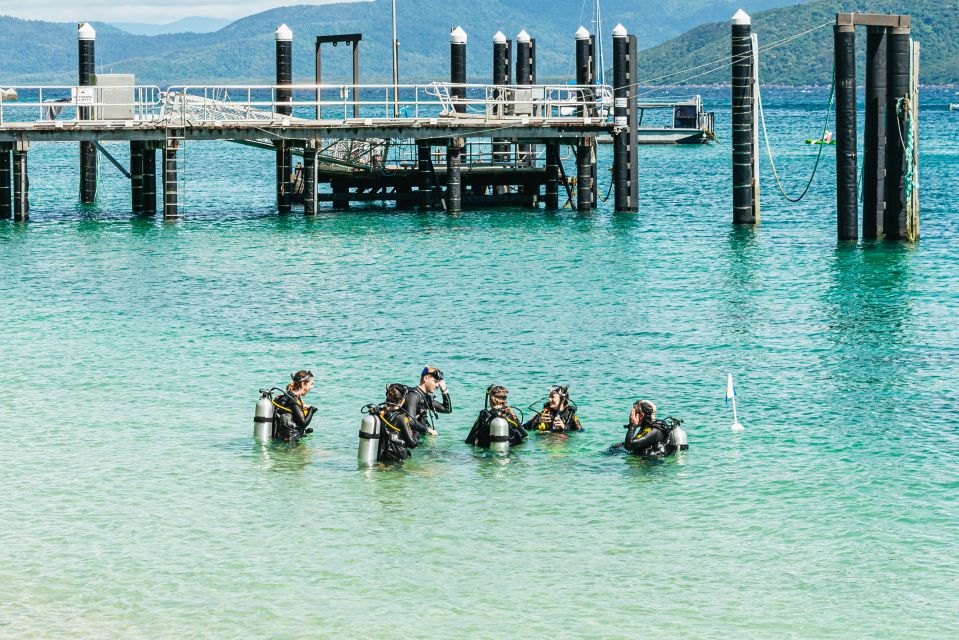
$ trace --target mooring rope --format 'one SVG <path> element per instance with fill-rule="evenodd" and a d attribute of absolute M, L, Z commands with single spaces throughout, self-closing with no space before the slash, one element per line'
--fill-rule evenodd
<path fill-rule="evenodd" d="M 820 139 L 819 149 L 814 167 L 805 187 L 800 195 L 794 198 L 790 196 L 785 192 L 776 168 L 767 132 L 759 85 L 756 83 L 756 96 L 768 158 L 779 191 L 786 200 L 792 203 L 799 202 L 807 194 L 814 179 L 822 156 L 823 149 L 826 145 L 824 140 L 828 125 L 830 112 L 833 102 L 835 86 L 835 73 L 834 73 L 825 115 L 823 129 Z"/>

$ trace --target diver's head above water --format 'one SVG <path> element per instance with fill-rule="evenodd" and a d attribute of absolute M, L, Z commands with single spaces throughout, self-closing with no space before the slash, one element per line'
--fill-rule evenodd
<path fill-rule="evenodd" d="M 490 385 L 487 389 L 488 404 L 490 408 L 497 409 L 508 407 L 508 390 L 506 387 L 498 385 Z"/>
<path fill-rule="evenodd" d="M 555 385 L 550 387 L 549 392 L 549 399 L 546 408 L 556 411 L 561 411 L 567 407 L 569 403 L 569 399 L 568 386 L 561 386 Z"/>
<path fill-rule="evenodd" d="M 419 387 L 427 393 L 433 393 L 438 386 L 442 392 L 446 393 L 446 384 L 444 375 L 442 371 L 434 367 L 426 366 L 422 369 Z"/>
<path fill-rule="evenodd" d="M 388 385 L 387 384 L 385 403 L 391 407 L 398 407 L 403 404 L 406 394 L 406 386 L 398 383 L 393 383 Z"/>
<path fill-rule="evenodd" d="M 292 381 L 287 387 L 287 392 L 298 397 L 304 397 L 313 387 L 313 381 L 314 377 L 312 372 L 308 370 L 301 370 L 291 375 Z"/>
<path fill-rule="evenodd" d="M 656 418 L 656 406 L 651 400 L 639 400 L 634 403 L 629 418 L 629 424 L 635 426 L 649 426 Z"/>

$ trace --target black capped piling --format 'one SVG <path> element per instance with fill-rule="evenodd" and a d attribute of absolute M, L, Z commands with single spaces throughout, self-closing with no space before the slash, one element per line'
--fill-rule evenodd
<path fill-rule="evenodd" d="M 886 146 L 886 171 L 885 194 L 886 204 L 883 229 L 886 239 L 905 239 L 907 235 L 906 194 L 905 179 L 906 169 L 905 142 L 908 136 L 903 109 L 900 104 L 909 95 L 910 61 L 910 27 L 893 27 L 888 30 L 887 57 L 888 70 L 887 81 L 887 102 L 886 111 L 887 135 L 889 142 Z"/>
<path fill-rule="evenodd" d="M 636 58 L 637 38 L 629 34 L 623 25 L 619 24 L 613 29 L 613 66 L 614 122 L 615 127 L 614 140 L 614 194 L 615 210 L 619 212 L 638 212 L 638 158 L 636 122 L 636 90 L 634 86 L 637 65 Z"/>
<path fill-rule="evenodd" d="M 15 221 L 26 222 L 29 218 L 29 189 L 28 166 L 27 160 L 29 147 L 28 142 L 17 142 L 14 147 L 12 156 L 13 166 L 13 215 Z"/>
<path fill-rule="evenodd" d="M 492 80 L 494 85 L 509 85 L 511 78 L 511 43 L 502 32 L 498 31 L 493 38 L 493 67 Z M 499 138 L 493 139 L 492 150 L 492 162 L 497 163 L 509 162 L 510 146 L 506 140 Z M 499 90 L 495 90 L 493 98 L 500 99 L 502 95 Z"/>
<path fill-rule="evenodd" d="M 754 178 L 753 174 L 754 126 L 753 111 L 754 93 L 753 80 L 751 18 L 740 9 L 731 19 L 732 65 L 732 103 L 731 107 L 732 123 L 733 206 L 733 224 L 753 224 L 757 222 L 754 203 Z"/>
<path fill-rule="evenodd" d="M 885 205 L 885 159 L 887 139 L 886 115 L 887 99 L 887 35 L 886 28 L 881 26 L 867 26 L 866 65 L 865 122 L 864 128 L 862 195 L 862 236 L 867 239 L 874 239 L 883 235 L 883 220 Z"/>
<path fill-rule="evenodd" d="M 144 208 L 143 201 L 143 152 L 144 142 L 135 140 L 130 142 L 130 171 L 131 193 L 131 208 L 134 213 L 142 213 Z"/>
<path fill-rule="evenodd" d="M 533 70 L 534 66 L 533 40 L 524 28 L 516 37 L 517 47 L 516 70 L 516 85 L 527 86 L 534 84 Z M 517 158 L 519 166 L 532 166 L 536 155 L 536 147 L 530 144 L 524 143 L 517 145 Z M 539 189 L 539 185 L 526 185 L 520 187 L 521 193 L 527 196 L 526 202 L 527 206 L 535 207 Z"/>
<path fill-rule="evenodd" d="M 317 140 L 309 140 L 305 143 L 304 152 L 303 170 L 304 178 L 304 215 L 315 215 L 317 212 L 317 170 L 316 162 L 317 156 Z"/>
<path fill-rule="evenodd" d="M 836 129 L 837 226 L 838 240 L 856 240 L 858 236 L 858 181 L 856 102 L 855 43 L 855 25 L 836 24 L 834 28 L 835 59 Z"/>
<path fill-rule="evenodd" d="M 292 115 L 292 91 L 290 87 L 292 83 L 292 45 L 293 35 L 291 29 L 284 24 L 275 30 L 275 66 L 276 88 L 275 92 L 276 112 L 287 116 Z M 284 140 L 275 140 L 277 205 L 279 212 L 286 213 L 291 210 L 292 196 L 292 181 L 291 176 L 292 154 L 288 143 Z"/>
<path fill-rule="evenodd" d="M 12 155 L 13 143 L 0 143 L 0 220 L 11 219 L 13 210 L 12 191 Z"/>
<path fill-rule="evenodd" d="M 462 209 L 461 155 L 465 142 L 463 137 L 455 137 L 451 139 L 447 148 L 447 191 L 446 200 L 447 212 L 455 214 L 460 213 Z"/>
<path fill-rule="evenodd" d="M 83 87 L 89 87 L 94 85 L 95 77 L 95 45 L 96 31 L 87 23 L 78 25 L 78 86 Z M 97 193 L 97 151 L 93 142 L 80 142 L 80 203 L 89 204 L 95 202 Z M 83 106 L 79 111 L 79 119 L 88 120 L 93 118 L 92 108 Z"/>
<path fill-rule="evenodd" d="M 594 138 L 584 137 L 579 140 L 576 153 L 577 163 L 577 209 L 582 212 L 590 212 L 595 200 L 595 172 L 593 146 L 595 142 Z M 575 60 L 577 85 L 582 87 L 591 87 L 593 83 L 593 41 L 588 31 L 582 25 L 575 34 L 576 44 L 576 51 Z M 593 93 L 591 88 L 587 88 L 583 93 L 582 98 L 584 106 L 580 108 L 580 115 L 584 118 L 592 116 L 592 110 L 585 102 L 593 102 Z"/>
<path fill-rule="evenodd" d="M 155 142 L 145 142 L 141 150 L 142 158 L 142 188 L 143 210 L 143 214 L 155 214 L 157 211 L 157 195 L 156 186 L 157 182 L 156 155 L 157 147 Z"/>
<path fill-rule="evenodd" d="M 455 85 L 464 85 L 466 81 L 466 56 L 467 34 L 462 28 L 456 27 L 451 31 L 450 40 L 451 47 L 450 52 L 450 82 Z M 454 102 L 454 111 L 461 113 L 466 113 L 466 89 L 462 86 L 454 86 L 449 89 Z"/>

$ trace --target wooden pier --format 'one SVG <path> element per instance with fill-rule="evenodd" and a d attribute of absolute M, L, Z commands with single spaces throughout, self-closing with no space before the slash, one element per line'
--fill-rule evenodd
<path fill-rule="evenodd" d="M 76 86 L 14 87 L 16 100 L 0 98 L 0 216 L 28 220 L 27 158 L 31 144 L 43 142 L 81 143 L 81 203 L 95 202 L 98 151 L 130 179 L 132 211 L 147 214 L 156 212 L 159 192 L 164 218 L 180 216 L 182 185 L 187 178 L 182 157 L 189 144 L 223 139 L 275 151 L 278 211 L 289 211 L 294 200 L 301 201 L 306 214 L 315 214 L 323 201 L 340 210 L 353 202 L 384 201 L 457 212 L 463 207 L 514 205 L 559 209 L 561 201 L 585 212 L 596 206 L 596 138 L 611 135 L 617 145 L 615 173 L 617 211 L 637 211 L 635 126 L 635 38 L 618 25 L 613 42 L 624 41 L 614 65 L 628 86 L 617 88 L 614 113 L 613 87 L 596 85 L 586 70 L 593 67 L 593 38 L 582 28 L 576 35 L 578 83 L 574 85 L 535 84 L 535 43 L 524 30 L 520 35 L 523 63 L 517 62 L 517 84 L 510 84 L 509 60 L 500 58 L 492 85 L 465 82 L 466 34 L 457 28 L 451 35 L 451 81 L 416 85 L 362 85 L 355 75 L 348 85 L 292 83 L 291 31 L 284 25 L 276 30 L 277 83 L 272 85 L 189 86 L 159 87 L 134 84 L 132 76 L 92 75 L 94 31 L 82 24 L 78 32 L 81 75 Z M 100 145 L 118 141 L 130 142 L 129 171 Z M 355 62 L 360 37 L 351 35 Z M 291 165 L 296 155 L 303 159 L 296 171 Z M 492 45 L 502 47 L 502 33 L 498 33 Z M 299 195 L 293 184 L 299 175 Z M 566 159 L 575 175 L 568 175 Z"/>

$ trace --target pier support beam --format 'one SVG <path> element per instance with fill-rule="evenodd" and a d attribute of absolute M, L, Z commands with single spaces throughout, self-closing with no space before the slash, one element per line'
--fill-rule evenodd
<path fill-rule="evenodd" d="M 635 91 L 633 85 L 636 74 L 636 37 L 628 34 L 626 29 L 620 24 L 613 29 L 614 123 L 616 130 L 614 137 L 614 194 L 615 212 L 638 212 L 638 152 L 637 147 Z"/>
<path fill-rule="evenodd" d="M 277 113 L 288 116 L 292 115 L 292 88 L 292 47 L 293 33 L 284 23 L 275 30 L 275 74 L 277 86 L 275 96 Z M 276 154 L 277 207 L 280 213 L 287 213 L 291 211 L 292 195 L 291 167 L 292 163 L 292 154 L 288 142 L 284 140 L 274 141 Z"/>
<path fill-rule="evenodd" d="M 906 128 L 904 114 L 900 113 L 899 102 L 908 97 L 909 91 L 910 63 L 910 27 L 895 27 L 889 29 L 887 46 L 888 62 L 886 119 L 888 130 L 887 135 L 890 143 L 886 145 L 886 173 L 885 194 L 886 204 L 883 230 L 887 239 L 907 239 L 907 228 L 905 177 L 906 159 L 902 141 L 906 141 L 908 134 Z"/>
<path fill-rule="evenodd" d="M 588 212 L 592 209 L 594 202 L 594 197 L 593 172 L 594 172 L 592 139 L 588 138 L 582 138 L 577 148 L 577 209 L 581 212 Z"/>
<path fill-rule="evenodd" d="M 317 151 L 316 140 L 310 140 L 305 144 L 303 168 L 304 176 L 304 215 L 315 215 L 317 211 L 317 169 L 316 165 Z"/>
<path fill-rule="evenodd" d="M 156 186 L 157 182 L 156 155 L 157 148 L 155 142 L 145 142 L 141 148 L 142 160 L 142 184 L 143 214 L 156 214 L 157 210 L 157 191 Z"/>
<path fill-rule="evenodd" d="M 13 143 L 0 143 L 0 220 L 11 219 L 13 211 L 12 188 L 12 171 L 13 167 L 12 156 Z"/>
<path fill-rule="evenodd" d="M 494 85 L 510 85 L 511 69 L 511 43 L 502 32 L 498 31 L 493 38 L 493 65 L 492 80 Z M 492 142 L 492 163 L 504 163 L 508 161 L 510 156 L 510 145 L 506 140 L 499 138 L 494 138 Z M 499 99 L 503 97 L 500 91 L 496 90 L 493 97 Z M 505 105 L 499 106 L 505 113 Z"/>
<path fill-rule="evenodd" d="M 732 154 L 733 176 L 733 224 L 757 224 L 754 200 L 755 181 L 759 177 L 753 175 L 754 127 L 753 113 L 754 109 L 754 89 L 753 84 L 751 18 L 740 9 L 731 20 L 732 62 Z"/>
<path fill-rule="evenodd" d="M 143 182 L 143 149 L 146 144 L 142 141 L 135 140 L 130 142 L 130 156 L 131 208 L 134 213 L 142 213 L 144 209 Z"/>
<path fill-rule="evenodd" d="M 332 201 L 332 208 L 339 210 L 345 210 L 349 208 L 350 204 L 350 196 L 349 185 L 342 182 L 336 179 L 331 179 Z"/>
<path fill-rule="evenodd" d="M 834 25 L 835 58 L 836 116 L 837 236 L 839 240 L 856 240 L 858 236 L 858 183 L 856 100 L 855 46 L 855 25 Z"/>
<path fill-rule="evenodd" d="M 875 239 L 883 235 L 883 220 L 885 205 L 885 160 L 887 137 L 886 133 L 887 79 L 887 43 L 886 28 L 879 26 L 867 26 L 866 64 L 865 117 L 863 172 L 863 188 L 862 236 L 867 239 Z"/>
<path fill-rule="evenodd" d="M 451 69 L 450 82 L 455 85 L 464 85 L 466 81 L 466 56 L 467 34 L 462 28 L 456 27 L 451 32 L 450 38 L 451 48 Z M 452 86 L 450 90 L 450 95 L 453 100 L 455 112 L 465 113 L 467 109 L 465 104 L 466 88 L 462 86 Z"/>
<path fill-rule="evenodd" d="M 560 151 L 558 143 L 548 143 L 546 146 L 546 164 L 545 199 L 544 201 L 546 210 L 559 210 L 559 173 Z"/>
<path fill-rule="evenodd" d="M 95 71 L 95 42 L 96 32 L 87 22 L 78 26 L 78 86 L 87 87 L 94 85 Z M 96 199 L 98 178 L 97 171 L 97 151 L 93 142 L 80 142 L 80 202 L 84 204 L 94 203 Z M 79 120 L 91 120 L 94 116 L 90 107 L 79 108 Z"/>
<path fill-rule="evenodd" d="M 17 142 L 13 151 L 13 215 L 15 221 L 26 222 L 29 218 L 29 184 L 27 156 L 29 148 L 29 144 L 25 142 Z"/>
<path fill-rule="evenodd" d="M 164 219 L 175 219 L 179 217 L 178 208 L 178 164 L 177 155 L 179 147 L 179 140 L 169 140 L 163 150 L 163 215 Z"/>
<path fill-rule="evenodd" d="M 455 137 L 451 139 L 447 149 L 447 193 L 446 200 L 448 213 L 459 214 L 462 208 L 461 153 L 465 142 L 463 137 Z"/>

